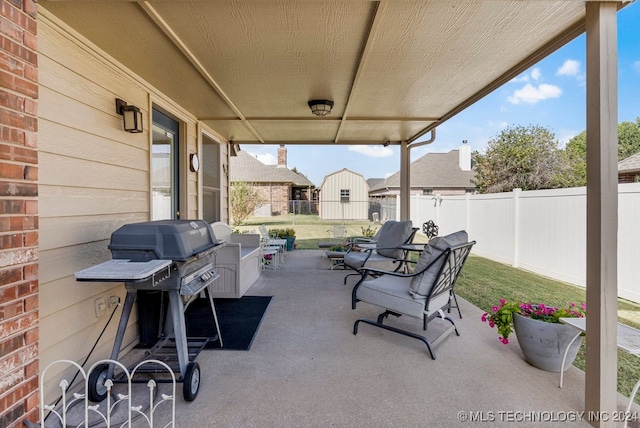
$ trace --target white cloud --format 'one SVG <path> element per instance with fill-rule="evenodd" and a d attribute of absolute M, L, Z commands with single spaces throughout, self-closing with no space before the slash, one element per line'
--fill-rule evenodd
<path fill-rule="evenodd" d="M 635 71 L 639 73 L 640 73 L 640 61 L 635 61 L 632 66 Z"/>
<path fill-rule="evenodd" d="M 394 152 L 391 148 L 382 146 L 376 146 L 354 145 L 348 146 L 348 150 L 366 155 L 366 156 L 378 158 L 393 156 Z"/>
<path fill-rule="evenodd" d="M 571 59 L 567 59 L 557 71 L 555 75 L 562 76 L 578 76 L 580 73 L 581 64 L 579 61 Z"/>
<path fill-rule="evenodd" d="M 532 69 L 528 74 L 523 74 L 515 78 L 511 79 L 510 83 L 524 83 L 528 82 L 532 80 L 538 81 L 541 77 L 542 75 L 540 69 L 536 67 L 536 68 Z"/>
<path fill-rule="evenodd" d="M 514 78 L 510 80 L 510 83 L 518 83 L 529 82 L 530 80 L 530 76 L 528 75 L 521 75 L 519 76 Z"/>
<path fill-rule="evenodd" d="M 521 104 L 519 103 L 534 104 L 545 99 L 558 98 L 562 93 L 562 89 L 558 86 L 547 84 L 542 84 L 535 86 L 528 83 L 523 88 L 514 91 L 513 95 L 508 97 L 508 101 L 513 104 Z"/>
<path fill-rule="evenodd" d="M 534 68 L 531 72 L 531 78 L 536 81 L 538 81 L 539 80 L 541 76 L 541 72 L 539 68 Z"/>
<path fill-rule="evenodd" d="M 267 153 L 263 154 L 254 155 L 259 161 L 266 165 L 276 165 L 277 163 L 277 159 L 274 155 Z"/>

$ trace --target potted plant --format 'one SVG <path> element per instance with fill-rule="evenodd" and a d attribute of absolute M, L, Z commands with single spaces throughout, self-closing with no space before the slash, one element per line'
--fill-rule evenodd
<path fill-rule="evenodd" d="M 508 302 L 501 298 L 499 305 L 493 307 L 491 313 L 482 314 L 482 321 L 488 323 L 491 328 L 497 327 L 500 342 L 508 345 L 510 332 L 515 332 L 518 342 L 527 362 L 535 367 L 548 371 L 557 372 L 562 371 L 562 359 L 567 348 L 578 332 L 573 327 L 560 323 L 559 318 L 576 317 L 584 317 L 586 313 L 586 306 L 583 302 L 579 306 L 574 303 L 570 303 L 565 307 L 560 308 L 539 303 L 517 302 Z M 567 354 L 565 365 L 569 365 L 573 363 L 581 344 L 581 339 L 573 342 Z"/>
<path fill-rule="evenodd" d="M 295 234 L 295 230 L 292 228 L 281 229 L 281 238 L 286 239 L 287 241 L 286 250 L 288 251 L 292 251 L 294 247 L 294 242 L 296 238 Z"/>

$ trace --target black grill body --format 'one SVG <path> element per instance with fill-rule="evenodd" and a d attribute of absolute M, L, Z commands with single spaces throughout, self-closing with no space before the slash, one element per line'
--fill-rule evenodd
<path fill-rule="evenodd" d="M 171 260 L 175 262 L 185 262 L 201 253 L 213 248 L 219 244 L 210 225 L 202 220 L 161 220 L 128 224 L 121 227 L 112 233 L 109 246 L 113 259 L 128 259 L 135 262 L 143 262 L 156 259 Z"/>

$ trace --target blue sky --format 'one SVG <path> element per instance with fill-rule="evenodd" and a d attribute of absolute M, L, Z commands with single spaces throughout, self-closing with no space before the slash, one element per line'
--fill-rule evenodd
<path fill-rule="evenodd" d="M 437 128 L 437 137 L 435 143 L 411 150 L 412 161 L 429 152 L 446 152 L 459 147 L 463 140 L 467 140 L 473 150 L 484 151 L 487 141 L 498 135 L 505 127 L 519 125 L 527 126 L 531 124 L 550 128 L 555 134 L 562 148 L 570 138 L 586 129 L 585 70 L 585 36 L 584 34 L 543 60 L 521 75 Z M 376 146 L 303 146 L 288 145 L 287 149 L 288 167 L 293 168 L 306 175 L 316 186 L 320 186 L 325 175 L 344 168 L 363 174 L 367 178 L 383 178 L 399 170 L 399 148 Z M 619 96 L 619 122 L 633 121 L 640 116 L 640 5 L 636 1 L 618 12 Z M 276 164 L 277 146 L 244 145 L 241 149 L 256 156 L 265 164 Z"/>

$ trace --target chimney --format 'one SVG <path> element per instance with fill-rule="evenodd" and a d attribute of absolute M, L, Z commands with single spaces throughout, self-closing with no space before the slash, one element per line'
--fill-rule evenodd
<path fill-rule="evenodd" d="M 459 166 L 462 171 L 471 171 L 471 150 L 470 146 L 467 142 L 467 140 L 463 140 L 463 144 L 459 147 Z"/>
<path fill-rule="evenodd" d="M 287 166 L 287 150 L 283 144 L 278 148 L 278 154 L 277 167 L 280 168 L 286 168 Z"/>

